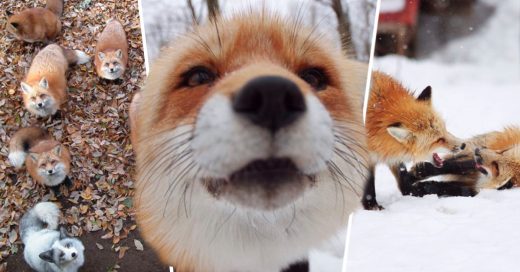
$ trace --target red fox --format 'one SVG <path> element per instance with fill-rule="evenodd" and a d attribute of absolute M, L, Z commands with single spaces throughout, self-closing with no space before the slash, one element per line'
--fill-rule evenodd
<path fill-rule="evenodd" d="M 449 155 L 442 159 L 442 164 L 438 165 L 439 159 L 433 163 L 425 162 L 416 163 L 409 172 L 403 165 L 400 170 L 400 181 L 408 185 L 413 195 L 418 196 L 429 194 L 436 194 L 440 196 L 474 196 L 483 188 L 502 190 L 520 186 L 520 127 L 508 127 L 501 131 L 496 131 L 476 136 L 465 141 L 466 147 L 464 151 Z M 424 181 L 425 179 L 443 175 L 443 181 L 430 180 Z"/>
<path fill-rule="evenodd" d="M 66 181 L 68 175 L 70 171 L 71 157 L 67 148 L 51 137 L 46 130 L 36 127 L 30 127 L 21 129 L 14 134 L 10 141 L 9 152 L 8 158 L 10 162 L 14 167 L 19 168 L 25 163 L 28 171 L 31 177 L 40 184 L 51 187 L 55 187 Z"/>
<path fill-rule="evenodd" d="M 117 19 L 110 19 L 102 33 L 99 35 L 96 47 L 96 52 L 94 60 L 97 74 L 101 77 L 106 79 L 113 80 L 120 78 L 124 74 L 128 59 L 128 44 L 123 27 Z"/>
<path fill-rule="evenodd" d="M 130 113 L 133 146 L 136 153 L 137 172 L 136 183 L 136 218 L 144 238 L 159 254 L 162 260 L 179 271 L 278 271 L 297 268 L 308 269 L 307 257 L 310 249 L 319 246 L 345 226 L 348 214 L 359 206 L 359 195 L 367 170 L 366 134 L 363 128 L 361 102 L 365 84 L 366 66 L 350 60 L 332 43 L 299 24 L 290 22 L 273 15 L 250 12 L 230 18 L 212 21 L 180 39 L 170 48 L 164 51 L 152 67 L 142 92 L 134 97 Z"/>
<path fill-rule="evenodd" d="M 67 85 L 66 72 L 69 65 L 76 64 L 82 64 L 87 62 L 91 59 L 83 52 L 78 50 L 72 50 L 63 48 L 56 44 L 52 44 L 47 46 L 38 53 L 33 60 L 30 68 L 24 80 L 21 84 L 21 88 L 25 106 L 28 111 L 40 117 L 46 117 L 55 114 L 66 101 L 67 95 Z"/>
<path fill-rule="evenodd" d="M 32 8 L 26 9 L 17 14 L 10 16 L 6 25 L 6 29 L 18 39 L 28 42 L 49 42 L 55 39 L 57 35 L 61 32 L 61 23 L 59 18 L 62 14 L 63 8 L 63 0 L 47 0 L 46 7 L 44 8 Z"/>
<path fill-rule="evenodd" d="M 389 76 L 379 72 L 375 72 L 371 75 L 373 80 L 368 103 L 365 126 L 367 130 L 368 140 L 368 146 L 372 161 L 369 167 L 370 173 L 362 202 L 365 209 L 381 209 L 376 200 L 374 180 L 374 167 L 377 162 L 382 162 L 389 165 L 392 172 L 397 179 L 399 175 L 399 166 L 400 162 L 425 160 L 431 158 L 433 153 L 441 149 L 452 152 L 457 151 L 461 145 L 461 141 L 446 130 L 444 122 L 435 111 L 431 102 L 431 87 L 426 87 L 417 98 L 397 81 Z M 405 187 L 398 182 L 399 188 L 403 194 L 408 194 Z M 433 157 L 438 159 L 438 155 Z"/>

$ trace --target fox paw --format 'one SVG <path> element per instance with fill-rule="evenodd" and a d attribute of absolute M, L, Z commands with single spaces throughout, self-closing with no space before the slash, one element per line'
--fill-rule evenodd
<path fill-rule="evenodd" d="M 377 203 L 377 201 L 373 198 L 368 199 L 365 197 L 362 202 L 362 204 L 365 210 L 384 210 L 384 207 L 383 207 Z"/>

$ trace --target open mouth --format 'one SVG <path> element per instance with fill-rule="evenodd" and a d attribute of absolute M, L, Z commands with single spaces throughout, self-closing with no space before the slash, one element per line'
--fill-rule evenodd
<path fill-rule="evenodd" d="M 249 182 L 270 183 L 277 183 L 289 179 L 287 178 L 302 175 L 292 160 L 285 158 L 269 158 L 271 159 L 254 160 L 241 169 L 231 174 L 230 179 L 231 182 L 237 181 L 248 180 Z"/>
<path fill-rule="evenodd" d="M 442 158 L 437 154 L 439 153 L 433 153 L 433 161 L 434 165 L 438 168 L 442 167 L 444 162 Z"/>

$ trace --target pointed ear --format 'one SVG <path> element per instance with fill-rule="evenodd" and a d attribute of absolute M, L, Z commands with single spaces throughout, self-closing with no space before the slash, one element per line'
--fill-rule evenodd
<path fill-rule="evenodd" d="M 12 22 L 11 25 L 13 28 L 18 29 L 19 25 L 20 24 L 16 22 Z"/>
<path fill-rule="evenodd" d="M 114 53 L 116 53 L 116 57 L 120 59 L 122 58 L 122 51 L 123 50 L 119 49 Z"/>
<path fill-rule="evenodd" d="M 404 143 L 408 141 L 412 137 L 412 133 L 407 129 L 399 125 L 394 125 L 387 127 L 387 129 L 388 133 L 398 141 L 401 143 Z"/>
<path fill-rule="evenodd" d="M 60 228 L 60 240 L 63 239 L 64 239 L 69 237 L 66 230 L 62 225 Z"/>
<path fill-rule="evenodd" d="M 32 87 L 28 84 L 24 82 L 21 82 L 21 88 L 24 93 L 28 94 L 32 92 Z"/>
<path fill-rule="evenodd" d="M 98 55 L 99 59 L 102 60 L 105 58 L 105 54 L 103 52 L 99 52 Z"/>
<path fill-rule="evenodd" d="M 39 256 L 42 260 L 52 263 L 54 263 L 53 256 L 53 249 L 50 249 L 50 250 L 40 253 Z"/>
<path fill-rule="evenodd" d="M 38 160 L 38 154 L 36 153 L 30 153 L 29 156 L 33 161 L 33 162 L 37 162 Z"/>
<path fill-rule="evenodd" d="M 7 16 L 9 16 L 13 15 L 13 12 L 12 12 L 8 10 L 5 11 L 5 12 Z"/>
<path fill-rule="evenodd" d="M 432 88 L 429 86 L 427 86 L 421 93 L 417 98 L 417 101 L 422 101 L 431 103 Z"/>
<path fill-rule="evenodd" d="M 48 89 L 48 82 L 46 78 L 44 77 L 42 77 L 39 83 L 39 86 L 44 89 Z"/>
<path fill-rule="evenodd" d="M 61 145 L 58 145 L 53 148 L 53 153 L 57 155 L 58 156 L 62 155 L 61 154 L 62 149 Z"/>

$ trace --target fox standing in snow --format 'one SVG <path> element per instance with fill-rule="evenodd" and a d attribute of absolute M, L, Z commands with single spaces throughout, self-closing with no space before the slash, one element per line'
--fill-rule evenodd
<path fill-rule="evenodd" d="M 96 52 L 94 60 L 97 74 L 101 77 L 106 79 L 113 80 L 121 78 L 125 71 L 128 60 L 128 42 L 122 24 L 116 19 L 109 19 L 105 28 L 99 36 L 97 41 Z"/>
<path fill-rule="evenodd" d="M 44 8 L 32 8 L 26 9 L 17 14 L 10 16 L 6 25 L 6 29 L 18 39 L 28 42 L 49 42 L 55 39 L 61 30 L 60 16 L 62 15 L 63 7 L 63 0 L 47 0 L 46 7 Z"/>
<path fill-rule="evenodd" d="M 362 202 L 366 209 L 381 209 L 376 200 L 374 173 L 376 163 L 381 162 L 387 164 L 398 181 L 399 173 L 399 166 L 401 162 L 428 160 L 436 151 L 443 150 L 453 152 L 458 150 L 461 145 L 460 141 L 446 130 L 444 122 L 435 111 L 431 102 L 431 89 L 428 85 L 416 99 L 413 94 L 394 79 L 387 75 L 379 72 L 372 72 L 372 85 L 370 93 L 365 124 L 368 137 L 368 147 L 371 154 L 370 175 L 367 182 Z M 405 185 L 398 182 L 399 188 L 403 194 L 410 194 Z M 439 158 L 435 154 L 433 158 Z"/>
<path fill-rule="evenodd" d="M 65 181 L 69 183 L 68 176 L 70 172 L 71 157 L 67 148 L 51 137 L 45 129 L 34 127 L 30 127 L 21 129 L 14 134 L 10 141 L 9 152 L 8 158 L 10 162 L 14 167 L 19 168 L 25 163 L 30 176 L 36 181 L 43 185 L 55 188 Z"/>
<path fill-rule="evenodd" d="M 151 70 L 143 91 L 133 98 L 130 114 L 132 140 L 137 162 L 136 193 L 136 218 L 144 238 L 159 254 L 163 261 L 174 266 L 176 271 L 296 271 L 308 271 L 307 257 L 311 248 L 318 247 L 346 226 L 348 214 L 359 206 L 359 194 L 367 172 L 366 134 L 363 127 L 361 101 L 364 90 L 366 66 L 350 60 L 332 43 L 301 25 L 270 14 L 249 12 L 231 18 L 212 21 L 179 39 L 162 54 Z"/>
<path fill-rule="evenodd" d="M 57 205 L 51 202 L 40 202 L 27 212 L 22 218 L 20 222 L 20 232 L 22 241 L 24 244 L 24 258 L 27 264 L 33 269 L 39 272 L 76 272 L 84 264 L 84 247 L 82 243 L 79 239 L 67 236 L 66 230 L 62 227 L 58 230 L 60 212 Z"/>
<path fill-rule="evenodd" d="M 55 44 L 50 44 L 44 48 L 36 55 L 31 64 L 29 71 L 21 85 L 22 94 L 25 106 L 28 111 L 40 117 L 47 117 L 55 114 L 66 101 L 67 97 L 67 82 L 66 75 L 69 65 L 87 63 L 90 59 L 83 51 L 67 49 Z"/>

